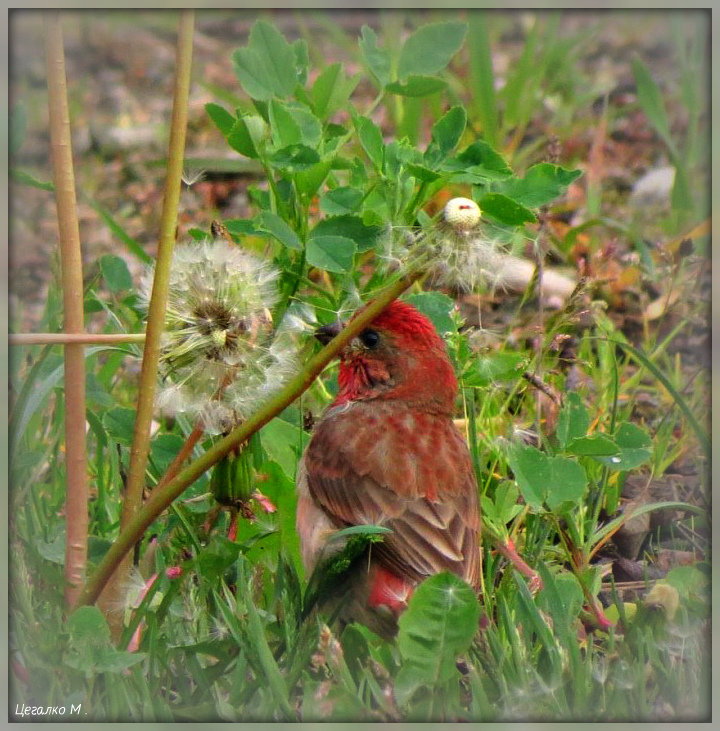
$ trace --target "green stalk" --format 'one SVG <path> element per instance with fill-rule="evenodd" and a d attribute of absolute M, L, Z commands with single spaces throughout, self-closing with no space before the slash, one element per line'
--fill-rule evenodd
<path fill-rule="evenodd" d="M 284 388 L 262 408 L 214 445 L 163 486 L 155 489 L 144 506 L 133 515 L 122 529 L 118 538 L 105 555 L 95 572 L 86 584 L 75 606 L 94 603 L 120 563 L 151 524 L 184 490 L 206 471 L 238 445 L 245 441 L 284 409 L 304 392 L 330 361 L 384 309 L 422 275 L 422 271 L 414 270 L 400 278 L 386 288 L 327 345 L 316 355 L 308 361 L 304 369 Z"/>
<path fill-rule="evenodd" d="M 67 333 L 83 333 L 84 326 L 82 259 L 77 211 L 65 64 L 60 14 L 55 12 L 48 16 L 46 26 L 46 52 L 49 113 L 53 176 L 58 217 L 64 315 L 64 328 Z M 67 474 L 65 567 L 65 599 L 68 605 L 74 604 L 80 594 L 85 577 L 87 559 L 88 503 L 85 433 L 85 362 L 83 345 L 67 345 L 64 354 L 65 399 L 65 458 Z"/>
<path fill-rule="evenodd" d="M 159 238 L 157 260 L 148 312 L 146 335 L 140 379 L 137 409 L 120 525 L 122 532 L 129 526 L 141 506 L 144 481 L 150 438 L 150 428 L 153 415 L 157 371 L 164 325 L 169 283 L 169 275 L 177 227 L 177 213 L 180 199 L 187 121 L 188 102 L 191 74 L 194 15 L 192 10 L 183 10 L 180 16 L 177 46 L 177 62 L 167 167 L 167 173 Z M 125 571 L 119 571 L 113 586 L 112 597 L 118 600 Z M 126 561 L 125 569 L 130 568 Z"/>

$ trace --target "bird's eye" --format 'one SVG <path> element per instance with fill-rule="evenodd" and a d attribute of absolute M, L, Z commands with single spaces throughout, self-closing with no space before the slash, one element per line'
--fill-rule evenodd
<path fill-rule="evenodd" d="M 377 346 L 380 340 L 380 336 L 375 330 L 371 329 L 367 329 L 359 334 L 360 339 L 364 345 L 368 348 L 373 348 Z"/>

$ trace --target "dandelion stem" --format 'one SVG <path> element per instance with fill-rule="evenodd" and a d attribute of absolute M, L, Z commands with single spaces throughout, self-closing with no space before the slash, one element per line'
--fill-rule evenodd
<path fill-rule="evenodd" d="M 54 11 L 47 19 L 46 32 L 46 53 L 50 130 L 53 176 L 58 218 L 64 313 L 64 328 L 67 333 L 82 333 L 84 325 L 82 261 L 73 164 L 65 62 L 60 14 Z M 80 593 L 85 576 L 87 558 L 88 500 L 85 437 L 85 369 L 84 350 L 81 345 L 68 345 L 64 352 L 65 368 L 65 432 L 67 481 L 65 567 L 65 598 L 68 605 L 74 604 Z"/>
<path fill-rule="evenodd" d="M 386 288 L 328 344 L 316 355 L 308 361 L 304 369 L 264 406 L 226 436 L 218 441 L 203 454 L 162 487 L 154 490 L 145 505 L 131 517 L 85 586 L 75 606 L 94 603 L 117 567 L 150 525 L 180 494 L 200 476 L 239 444 L 245 441 L 308 389 L 314 380 L 347 343 L 367 326 L 372 320 L 421 276 L 421 271 L 413 270 L 398 279 Z"/>
<path fill-rule="evenodd" d="M 194 13 L 185 9 L 180 16 L 177 46 L 177 63 L 167 165 L 167 173 L 158 245 L 158 254 L 149 306 L 136 416 L 127 479 L 120 524 L 122 532 L 131 524 L 141 505 L 149 444 L 159 357 L 164 326 L 170 269 L 176 233 L 179 201 L 181 192 L 191 70 Z M 124 570 L 118 572 L 108 599 L 120 600 L 119 591 L 129 565 L 125 561 Z"/>

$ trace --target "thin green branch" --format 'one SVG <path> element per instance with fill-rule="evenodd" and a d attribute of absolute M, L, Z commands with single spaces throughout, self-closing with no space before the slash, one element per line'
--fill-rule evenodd
<path fill-rule="evenodd" d="M 84 326 L 82 256 L 77 211 L 63 39 L 59 12 L 52 12 L 46 19 L 46 56 L 51 150 L 54 185 L 58 219 L 64 314 L 64 328 L 67 333 L 83 333 Z M 69 344 L 64 351 L 65 403 L 65 457 L 67 476 L 65 566 L 65 599 L 69 606 L 74 604 L 80 593 L 85 577 L 87 557 L 88 503 L 85 433 L 85 362 L 83 345 Z"/>
<path fill-rule="evenodd" d="M 238 445 L 246 440 L 301 395 L 344 346 L 363 329 L 386 307 L 423 274 L 419 271 L 412 271 L 399 279 L 385 289 L 326 346 L 315 356 L 310 359 L 303 370 L 265 406 L 219 441 L 162 487 L 155 489 L 145 505 L 133 516 L 103 558 L 96 571 L 87 583 L 78 601 L 77 606 L 94 603 L 116 568 L 150 525 L 184 490 L 206 471 Z"/>
<path fill-rule="evenodd" d="M 130 524 L 141 505 L 153 413 L 157 371 L 163 333 L 171 263 L 176 234 L 178 211 L 181 191 L 191 73 L 194 14 L 191 10 L 181 11 L 177 45 L 177 63 L 169 144 L 166 181 L 154 278 L 149 306 L 136 416 L 120 525 L 122 531 Z M 117 575 L 116 586 L 122 583 L 122 571 Z"/>

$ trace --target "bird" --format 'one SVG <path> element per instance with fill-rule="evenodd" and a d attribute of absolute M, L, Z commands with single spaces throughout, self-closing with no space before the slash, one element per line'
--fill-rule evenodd
<path fill-rule="evenodd" d="M 310 573 L 343 547 L 343 541 L 332 541 L 336 533 L 352 526 L 374 525 L 388 529 L 381 542 L 370 543 L 362 555 L 348 568 L 342 598 L 335 596 L 336 614 L 343 625 L 357 620 L 383 636 L 392 636 L 416 586 L 426 577 L 445 571 L 454 573 L 478 591 L 480 578 L 480 513 L 476 478 L 467 442 L 452 420 L 457 392 L 457 380 L 444 343 L 429 319 L 410 304 L 395 300 L 340 352 L 337 397 L 320 418 L 298 466 L 296 485 L 298 496 L 296 523 L 305 570 Z M 326 344 L 342 329 L 340 323 L 320 327 L 315 336 Z"/>

